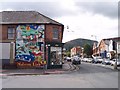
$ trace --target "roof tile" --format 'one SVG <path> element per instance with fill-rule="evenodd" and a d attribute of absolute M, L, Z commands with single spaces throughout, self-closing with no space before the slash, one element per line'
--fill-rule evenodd
<path fill-rule="evenodd" d="M 61 25 L 64 25 L 60 23 L 42 14 L 36 11 L 2 11 L 4 12 L 0 12 L 0 20 L 1 24 L 5 24 L 16 23 L 49 23 Z"/>

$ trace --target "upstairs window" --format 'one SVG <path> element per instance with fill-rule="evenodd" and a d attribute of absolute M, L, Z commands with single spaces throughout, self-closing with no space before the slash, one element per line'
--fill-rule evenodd
<path fill-rule="evenodd" d="M 14 39 L 15 37 L 15 28 L 13 27 L 8 27 L 8 39 Z"/>
<path fill-rule="evenodd" d="M 59 39 L 59 32 L 57 28 L 54 28 L 53 31 L 53 39 Z"/>

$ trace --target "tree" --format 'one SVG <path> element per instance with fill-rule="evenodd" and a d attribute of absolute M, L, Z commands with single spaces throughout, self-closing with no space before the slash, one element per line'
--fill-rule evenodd
<path fill-rule="evenodd" d="M 71 55 L 70 51 L 67 51 L 66 54 L 66 56 L 70 57 Z"/>
<path fill-rule="evenodd" d="M 91 57 L 92 55 L 92 48 L 89 44 L 85 44 L 84 47 L 84 55 L 85 53 L 87 57 Z"/>

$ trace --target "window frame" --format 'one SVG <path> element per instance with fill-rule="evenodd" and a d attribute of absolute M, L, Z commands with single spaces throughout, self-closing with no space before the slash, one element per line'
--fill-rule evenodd
<path fill-rule="evenodd" d="M 52 39 L 59 39 L 59 29 L 57 28 L 53 28 L 52 32 L 53 30 L 52 35 L 53 33 L 52 37 L 53 35 Z M 57 36 L 56 37 L 56 35 L 57 35 Z"/>
<path fill-rule="evenodd" d="M 12 26 L 10 26 L 7 28 L 7 38 L 8 40 L 12 40 L 15 39 L 15 27 Z M 11 30 L 11 31 L 8 31 Z M 10 36 L 10 35 L 12 35 Z M 13 36 L 11 37 L 11 36 Z M 12 32 L 11 32 L 12 31 Z"/>

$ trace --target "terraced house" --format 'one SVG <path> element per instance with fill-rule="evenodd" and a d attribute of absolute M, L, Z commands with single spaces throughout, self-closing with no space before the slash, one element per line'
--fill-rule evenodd
<path fill-rule="evenodd" d="M 44 66 L 46 65 L 48 69 L 49 68 L 54 68 L 58 67 L 61 68 L 62 66 L 62 49 L 63 45 L 62 42 L 64 25 L 38 12 L 34 11 L 2 11 L 4 12 L 0 12 L 0 29 L 1 35 L 0 40 L 0 44 L 2 47 L 2 57 L 0 57 L 1 61 L 2 59 L 2 64 L 4 67 L 10 65 L 15 65 L 19 68 L 34 68 Z"/>
<path fill-rule="evenodd" d="M 99 42 L 97 46 L 95 44 L 93 47 L 93 55 L 96 56 L 94 55 L 101 56 L 103 58 L 110 58 L 111 59 L 116 58 L 116 55 L 120 60 L 120 37 L 114 37 L 116 38 L 111 38 L 103 39 Z"/>

